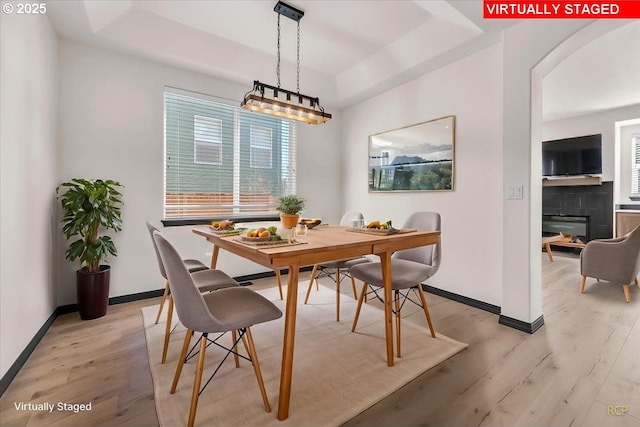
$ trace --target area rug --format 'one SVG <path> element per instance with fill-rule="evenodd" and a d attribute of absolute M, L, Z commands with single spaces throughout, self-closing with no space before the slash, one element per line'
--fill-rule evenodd
<path fill-rule="evenodd" d="M 200 426 L 247 427 L 280 426 L 339 426 L 395 391 L 419 375 L 464 349 L 468 346 L 438 333 L 435 323 L 437 339 L 431 338 L 427 326 L 421 327 L 409 321 L 402 321 L 402 358 L 396 358 L 394 367 L 387 367 L 384 334 L 384 314 L 382 310 L 364 304 L 355 334 L 350 332 L 356 301 L 344 295 L 341 303 L 341 322 L 335 322 L 335 291 L 320 286 L 320 291 L 313 290 L 308 305 L 303 304 L 306 286 L 300 284 L 292 386 L 289 419 L 282 421 L 276 420 L 277 413 L 284 316 L 279 320 L 251 327 L 265 384 L 272 409 L 271 413 L 265 412 L 257 383 L 250 363 L 241 359 L 240 367 L 236 369 L 231 356 L 200 396 L 195 424 Z M 164 427 L 186 426 L 197 357 L 190 360 L 184 367 L 176 393 L 172 395 L 169 391 L 184 337 L 184 327 L 178 324 L 172 334 L 166 365 L 160 364 L 166 317 L 154 325 L 158 306 L 142 308 L 149 360 L 153 378 L 156 407 L 160 425 Z M 204 384 L 223 355 L 222 350 L 212 346 L 208 348 L 203 379 Z M 271 288 L 260 292 L 284 311 L 284 302 L 279 300 L 277 289 Z M 232 338 L 225 336 L 222 342 L 228 344 Z"/>

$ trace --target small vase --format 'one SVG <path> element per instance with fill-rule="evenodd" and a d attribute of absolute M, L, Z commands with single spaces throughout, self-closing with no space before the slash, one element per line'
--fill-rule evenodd
<path fill-rule="evenodd" d="M 299 215 L 297 214 L 292 215 L 290 214 L 280 214 L 280 216 L 282 228 L 286 229 L 290 229 L 295 228 L 297 224 L 299 219 Z"/>

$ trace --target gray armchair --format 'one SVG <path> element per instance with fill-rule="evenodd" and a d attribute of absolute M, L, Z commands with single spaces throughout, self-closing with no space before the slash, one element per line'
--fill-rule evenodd
<path fill-rule="evenodd" d="M 587 243 L 581 254 L 581 272 L 582 278 L 580 292 L 584 293 L 585 286 L 587 277 L 606 280 L 610 282 L 622 284 L 626 302 L 630 303 L 630 284 L 633 280 L 638 285 L 637 275 L 640 271 L 640 226 L 620 238 L 593 240 Z"/>

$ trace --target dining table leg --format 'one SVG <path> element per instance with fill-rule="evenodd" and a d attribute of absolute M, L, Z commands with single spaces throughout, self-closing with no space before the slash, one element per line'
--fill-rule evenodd
<path fill-rule="evenodd" d="M 212 269 L 216 269 L 219 252 L 219 247 L 214 244 L 213 246 L 213 250 L 212 255 L 210 267 Z"/>
<path fill-rule="evenodd" d="M 380 257 L 384 289 L 384 306 L 385 328 L 385 334 L 387 358 L 387 363 L 389 367 L 394 366 L 393 334 L 392 301 L 391 270 L 391 252 L 386 251 L 377 255 Z"/>
<path fill-rule="evenodd" d="M 288 285 L 285 312 L 285 321 L 282 360 L 279 395 L 277 419 L 282 421 L 288 418 L 289 414 L 289 409 L 292 379 L 295 333 L 298 289 L 299 269 L 298 265 L 289 265 Z"/>

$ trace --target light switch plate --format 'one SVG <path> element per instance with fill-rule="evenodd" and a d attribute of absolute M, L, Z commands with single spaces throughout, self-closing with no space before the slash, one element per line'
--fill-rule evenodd
<path fill-rule="evenodd" d="M 523 199 L 523 185 L 507 185 L 506 197 L 508 200 L 512 200 Z"/>

